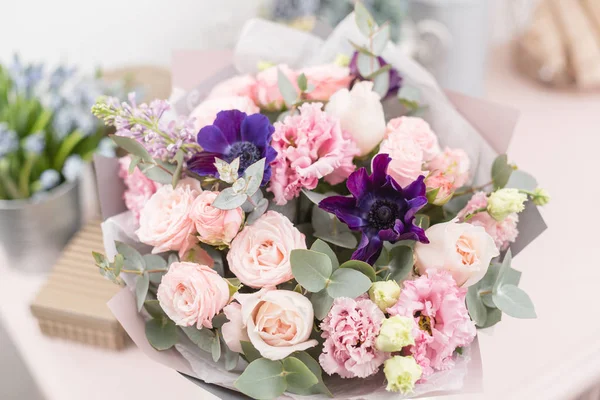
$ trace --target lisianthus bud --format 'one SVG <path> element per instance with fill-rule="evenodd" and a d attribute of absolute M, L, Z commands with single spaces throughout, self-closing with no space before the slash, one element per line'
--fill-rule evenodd
<path fill-rule="evenodd" d="M 341 54 L 337 54 L 333 63 L 341 67 L 347 67 L 350 63 L 350 58 L 348 55 L 340 53 Z"/>
<path fill-rule="evenodd" d="M 386 389 L 387 391 L 396 392 L 400 392 L 403 394 L 407 394 L 413 391 L 415 383 L 421 378 L 422 372 L 422 368 L 420 367 L 412 356 L 405 357 L 401 356 L 395 356 L 385 361 L 384 366 L 384 373 L 388 383 Z"/>
<path fill-rule="evenodd" d="M 397 316 L 393 316 L 383 321 L 379 334 L 376 340 L 376 348 L 381 351 L 388 352 L 392 352 L 401 351 L 404 347 L 415 344 L 412 332 L 415 327 L 415 323 L 412 318 Z"/>
<path fill-rule="evenodd" d="M 536 188 L 533 193 L 533 201 L 535 205 L 542 206 L 546 205 L 550 200 L 550 197 L 548 193 L 545 189 L 541 188 Z"/>
<path fill-rule="evenodd" d="M 500 221 L 504 220 L 509 214 L 518 213 L 524 210 L 524 204 L 527 199 L 527 195 L 514 188 L 505 188 L 493 192 L 488 199 L 487 211 L 495 220 Z"/>
<path fill-rule="evenodd" d="M 393 306 L 397 301 L 400 295 L 400 288 L 398 284 L 394 281 L 390 280 L 391 281 L 382 281 L 373 283 L 369 291 L 369 297 L 381 310 L 385 312 L 387 308 Z"/>

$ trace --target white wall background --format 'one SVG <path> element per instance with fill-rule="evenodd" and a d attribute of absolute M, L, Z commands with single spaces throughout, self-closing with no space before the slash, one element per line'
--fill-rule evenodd
<path fill-rule="evenodd" d="M 51 63 L 66 61 L 91 69 L 100 66 L 106 68 L 127 65 L 152 64 L 170 66 L 170 54 L 173 49 L 208 49 L 232 46 L 244 20 L 256 14 L 261 0 L 42 0 L 0 0 L 0 61 L 8 61 L 16 50 L 27 60 L 46 61 Z M 494 17 L 494 42 L 503 41 L 509 38 L 512 24 L 509 19 L 508 4 L 515 3 L 528 4 L 536 0 L 459 0 L 464 1 L 492 1 Z M 458 0 L 437 0 L 445 2 Z"/>

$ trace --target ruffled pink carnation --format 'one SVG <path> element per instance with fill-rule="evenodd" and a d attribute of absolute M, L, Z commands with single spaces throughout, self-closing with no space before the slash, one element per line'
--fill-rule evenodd
<path fill-rule="evenodd" d="M 283 123 L 275 123 L 275 130 L 271 144 L 278 154 L 276 160 L 271 164 L 273 173 L 269 189 L 274 195 L 276 203 L 281 205 L 298 196 L 303 188 L 311 190 L 315 188 L 321 178 L 333 185 L 343 182 L 355 169 L 352 158 L 360 152 L 350 135 L 342 130 L 339 120 L 321 110 L 322 103 L 306 103 L 300 107 L 300 114 L 286 117 Z"/>
<path fill-rule="evenodd" d="M 119 177 L 122 178 L 127 188 L 124 194 L 124 199 L 127 209 L 132 211 L 137 221 L 139 219 L 141 211 L 147 202 L 160 186 L 161 185 L 148 178 L 136 166 L 132 174 L 128 172 L 131 161 L 131 157 L 127 156 L 119 159 Z"/>
<path fill-rule="evenodd" d="M 430 375 L 434 370 L 444 370 L 454 367 L 454 362 L 452 356 L 457 347 L 463 347 L 468 345 L 474 340 L 476 333 L 475 325 L 471 320 L 465 304 L 466 288 L 459 288 L 449 272 L 442 270 L 432 271 L 414 280 L 404 281 L 404 286 L 397 303 L 387 310 L 391 316 L 399 315 L 414 318 L 420 332 L 415 332 L 415 345 L 410 347 L 410 352 L 422 368 L 424 376 Z"/>
<path fill-rule="evenodd" d="M 519 233 L 517 228 L 519 219 L 517 213 L 510 214 L 502 221 L 498 221 L 493 218 L 486 212 L 479 212 L 466 222 L 478 226 L 482 226 L 493 239 L 500 252 L 506 250 L 510 244 L 515 241 Z M 458 218 L 463 222 L 465 216 L 479 209 L 487 207 L 487 194 L 483 192 L 479 192 L 474 194 L 465 207 L 458 213 Z"/>
<path fill-rule="evenodd" d="M 426 168 L 433 173 L 442 173 L 452 180 L 454 183 L 454 188 L 456 189 L 463 186 L 469 182 L 470 160 L 466 152 L 461 149 L 457 149 L 445 148 L 443 152 L 439 153 L 427 164 Z"/>
<path fill-rule="evenodd" d="M 299 74 L 304 73 L 307 78 L 307 83 L 315 88 L 309 93 L 307 93 L 307 99 L 314 100 L 327 101 L 334 93 L 341 89 L 349 87 L 353 78 L 348 67 L 342 67 L 335 64 L 327 64 L 304 68 L 298 72 Z"/>
<path fill-rule="evenodd" d="M 334 302 L 329 314 L 321 323 L 322 336 L 325 340 L 322 353 L 318 359 L 324 371 L 329 375 L 337 374 L 344 378 L 365 378 L 378 372 L 379 368 L 388 357 L 388 353 L 381 352 L 375 348 L 375 342 L 385 317 L 383 313 L 374 302 L 368 299 L 362 298 L 355 300 L 348 298 L 337 298 Z"/>

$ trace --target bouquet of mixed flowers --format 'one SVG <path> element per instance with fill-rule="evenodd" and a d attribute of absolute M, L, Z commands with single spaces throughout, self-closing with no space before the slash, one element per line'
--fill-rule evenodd
<path fill-rule="evenodd" d="M 10 200 L 41 196 L 49 190 L 64 182 L 76 179 L 84 161 L 90 161 L 93 154 L 99 147 L 105 153 L 112 148 L 112 142 L 106 138 L 107 128 L 89 113 L 89 109 L 101 94 L 120 94 L 120 86 L 107 84 L 97 78 L 81 75 L 73 68 L 62 65 L 50 70 L 43 65 L 23 64 L 16 56 L 14 62 L 6 68 L 0 65 L 0 199 Z"/>
<path fill-rule="evenodd" d="M 93 107 L 94 114 L 116 129 L 113 141 L 131 154 L 118 162 L 126 187 L 124 199 L 129 211 L 109 217 L 103 225 L 107 255 L 93 254 L 103 276 L 129 285 L 145 324 L 145 340 L 129 328 L 136 314 L 116 310 L 137 344 L 188 361 L 172 364 L 182 373 L 261 399 L 291 396 L 387 397 L 386 390 L 406 395 L 462 389 L 477 330 L 499 323 L 503 313 L 518 318 L 535 318 L 532 301 L 518 285 L 520 273 L 511 267 L 511 246 L 519 235 L 519 213 L 549 200 L 534 178 L 499 157 L 453 108 L 433 100 L 446 97 L 434 86 L 421 86 L 424 102 L 418 101 L 410 85 L 428 77 L 410 61 L 397 61 L 387 25 L 379 26 L 358 2 L 355 15 L 341 25 L 321 48 L 331 54 L 335 41 L 351 37 L 354 52 L 331 58 L 329 63 L 300 68 L 262 62 L 260 73 L 235 76 L 212 86 L 210 93 L 188 116 L 180 117 L 168 102 L 156 100 L 147 105 L 104 98 Z M 292 31 L 255 20 L 244 32 L 240 43 L 257 43 L 256 38 L 272 28 L 271 44 Z M 452 132 L 437 135 L 421 113 Z M 363 36 L 348 33 L 355 21 Z M 112 309 L 132 307 L 133 300 Z"/>

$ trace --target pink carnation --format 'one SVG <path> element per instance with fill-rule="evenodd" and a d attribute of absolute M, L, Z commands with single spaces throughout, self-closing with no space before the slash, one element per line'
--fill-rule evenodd
<path fill-rule="evenodd" d="M 299 74 L 304 73 L 307 78 L 308 84 L 314 86 L 314 88 L 311 92 L 307 94 L 307 98 L 311 100 L 316 100 L 327 101 L 336 92 L 340 89 L 348 88 L 353 78 L 348 67 L 342 67 L 335 64 L 326 64 L 305 68 L 299 71 Z"/>
<path fill-rule="evenodd" d="M 385 317 L 383 313 L 374 302 L 368 299 L 337 298 L 334 302 L 329 314 L 321 323 L 322 336 L 325 340 L 322 353 L 318 359 L 325 373 L 331 375 L 335 373 L 344 378 L 365 378 L 378 372 L 379 368 L 388 357 L 388 353 L 378 351 L 375 347 L 375 342 Z"/>
<path fill-rule="evenodd" d="M 273 173 L 269 189 L 274 195 L 277 204 L 282 205 L 299 195 L 301 189 L 313 189 L 317 186 L 319 179 L 323 178 L 329 183 L 333 185 L 343 182 L 355 169 L 353 159 L 359 152 L 350 135 L 342 130 L 339 120 L 321 110 L 322 103 L 308 103 L 300 106 L 300 115 L 287 116 L 282 123 L 275 123 L 275 130 L 271 144 L 278 154 L 276 160 L 271 164 Z"/>
<path fill-rule="evenodd" d="M 445 150 L 437 155 L 428 163 L 426 168 L 433 173 L 442 173 L 452 180 L 454 183 L 454 188 L 456 189 L 463 186 L 469 182 L 470 160 L 466 152 L 461 149 L 457 149 L 445 148 Z"/>
<path fill-rule="evenodd" d="M 415 345 L 410 347 L 410 352 L 423 369 L 424 377 L 436 370 L 444 370 L 454 367 L 452 356 L 457 347 L 463 347 L 468 345 L 474 340 L 476 333 L 475 325 L 471 320 L 465 304 L 466 288 L 459 288 L 449 272 L 442 270 L 432 271 L 414 280 L 405 282 L 397 304 L 387 310 L 390 315 L 413 317 L 420 329 L 415 336 Z"/>
<path fill-rule="evenodd" d="M 283 74 L 287 77 L 294 86 L 296 86 L 297 78 L 297 73 L 284 64 L 280 64 L 266 69 L 257 74 L 255 83 L 252 89 L 252 97 L 256 104 L 262 108 L 271 111 L 278 111 L 282 109 L 285 103 L 282 95 L 280 92 L 278 84 L 278 70 L 281 70 Z"/>
<path fill-rule="evenodd" d="M 493 218 L 486 212 L 479 212 L 466 222 L 474 225 L 483 227 L 488 234 L 493 238 L 498 250 L 503 251 L 507 249 L 510 244 L 515 241 L 519 233 L 517 227 L 519 219 L 516 213 L 509 214 L 503 221 L 498 221 Z M 487 207 L 487 194 L 483 192 L 479 192 L 474 194 L 463 210 L 459 211 L 458 218 L 462 221 L 466 215 L 479 209 Z"/>
<path fill-rule="evenodd" d="M 136 220 L 139 220 L 141 210 L 142 210 L 146 203 L 161 185 L 148 178 L 136 167 L 131 175 L 128 171 L 131 161 L 131 157 L 127 156 L 119 159 L 119 177 L 123 179 L 127 188 L 124 194 L 124 199 L 127 209 L 133 212 Z"/>

